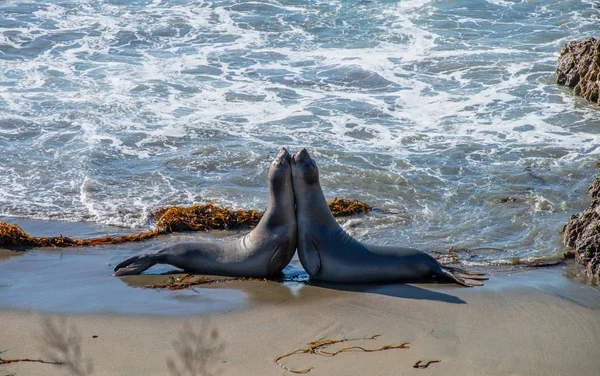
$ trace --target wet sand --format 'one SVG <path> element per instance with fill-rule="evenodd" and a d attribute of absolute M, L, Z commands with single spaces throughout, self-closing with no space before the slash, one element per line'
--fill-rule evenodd
<path fill-rule="evenodd" d="M 491 280 L 483 287 L 470 289 L 445 284 L 411 284 L 350 286 L 252 281 L 237 281 L 179 291 L 141 289 L 139 285 L 168 278 L 164 276 L 135 276 L 120 280 L 109 275 L 111 261 L 131 252 L 130 248 L 101 249 L 65 250 L 61 253 L 54 250 L 37 250 L 20 255 L 0 256 L 0 350 L 2 359 L 28 358 L 69 360 L 71 365 L 60 366 L 34 363 L 0 364 L 0 375 L 56 375 L 73 374 L 91 364 L 94 375 L 175 375 L 168 366 L 169 358 L 182 370 L 182 357 L 186 348 L 208 350 L 221 343 L 222 350 L 208 351 L 205 374 L 236 375 L 274 375 L 291 374 L 273 363 L 277 356 L 307 346 L 306 342 L 327 339 L 359 338 L 382 334 L 375 340 L 363 340 L 334 345 L 328 351 L 354 345 L 373 348 L 410 342 L 407 349 L 392 349 L 374 353 L 349 352 L 330 357 L 302 354 L 283 359 L 281 363 L 296 369 L 314 367 L 308 375 L 596 375 L 600 366 L 600 289 L 577 282 L 577 266 L 570 264 L 544 269 L 491 270 Z M 424 369 L 412 368 L 418 360 L 442 360 Z M 74 350 L 78 345 L 81 351 L 80 357 Z M 294 264 L 288 272 L 295 273 Z"/>

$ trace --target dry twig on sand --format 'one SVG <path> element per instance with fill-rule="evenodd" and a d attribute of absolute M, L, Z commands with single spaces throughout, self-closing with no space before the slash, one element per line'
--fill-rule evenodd
<path fill-rule="evenodd" d="M 48 361 L 40 359 L 31 359 L 27 358 L 15 359 L 2 359 L 0 356 L 0 365 L 7 364 L 22 362 L 32 362 L 45 364 L 62 365 L 65 363 L 58 361 Z M 1 354 L 7 350 L 3 351 L 0 351 Z"/>
<path fill-rule="evenodd" d="M 418 360 L 413 366 L 413 368 L 422 369 L 423 369 L 427 368 L 430 364 L 437 363 L 441 362 L 441 360 L 435 360 L 427 361 L 425 364 L 423 360 Z"/>

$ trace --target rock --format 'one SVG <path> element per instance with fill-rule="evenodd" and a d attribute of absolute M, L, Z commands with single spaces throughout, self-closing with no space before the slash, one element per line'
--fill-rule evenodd
<path fill-rule="evenodd" d="M 592 197 L 592 204 L 582 213 L 571 216 L 568 223 L 564 228 L 564 235 L 563 240 L 566 246 L 574 249 L 575 259 L 586 267 L 586 274 L 590 277 L 600 279 L 600 175 L 588 190 L 588 194 Z"/>
<path fill-rule="evenodd" d="M 580 41 L 570 41 L 562 50 L 557 63 L 556 76 L 556 81 L 558 84 L 565 85 L 573 89 L 573 93 L 599 104 L 600 68 L 600 42 L 594 38 L 587 38 Z"/>
<path fill-rule="evenodd" d="M 504 197 L 497 199 L 497 202 L 500 203 L 513 203 L 517 201 L 517 198 L 513 196 L 507 196 L 509 197 Z"/>

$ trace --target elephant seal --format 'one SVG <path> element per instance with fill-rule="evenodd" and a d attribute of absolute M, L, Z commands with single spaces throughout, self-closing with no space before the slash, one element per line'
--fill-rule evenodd
<path fill-rule="evenodd" d="M 255 228 L 249 233 L 237 240 L 222 243 L 204 242 L 192 242 L 178 243 L 163 249 L 153 254 L 145 254 L 134 256 L 118 264 L 114 269 L 114 276 L 138 274 L 156 264 L 170 264 L 192 273 L 261 278 L 278 276 L 294 255 L 296 249 L 297 229 L 295 213 L 295 205 L 291 172 L 291 156 L 283 147 L 269 167 L 268 177 L 270 197 L 267 210 Z"/>
<path fill-rule="evenodd" d="M 320 185 L 318 167 L 305 148 L 292 157 L 292 175 L 296 206 L 296 217 L 298 228 L 298 250 L 299 258 L 306 272 L 314 279 L 328 282 L 351 283 L 386 282 L 406 282 L 436 279 L 443 279 L 453 281 L 464 286 L 474 286 L 484 284 L 478 280 L 485 280 L 484 273 L 472 272 L 440 265 L 438 261 L 426 253 L 410 248 L 366 245 L 356 240 L 342 229 L 333 216 L 328 206 Z"/>

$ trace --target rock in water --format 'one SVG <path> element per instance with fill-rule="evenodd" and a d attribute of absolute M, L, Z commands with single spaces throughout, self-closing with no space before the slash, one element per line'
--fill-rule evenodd
<path fill-rule="evenodd" d="M 592 204 L 582 213 L 571 216 L 568 223 L 564 228 L 564 236 L 563 240 L 566 246 L 574 248 L 576 260 L 586 267 L 586 274 L 590 277 L 600 279 L 600 177 L 597 177 L 592 185 L 588 190 L 588 194 L 592 197 Z"/>
<path fill-rule="evenodd" d="M 565 85 L 573 89 L 573 93 L 583 97 L 590 101 L 600 104 L 599 100 L 600 70 L 600 42 L 594 38 L 587 38 L 580 41 L 571 41 L 562 49 L 557 64 L 556 75 L 558 84 Z"/>

